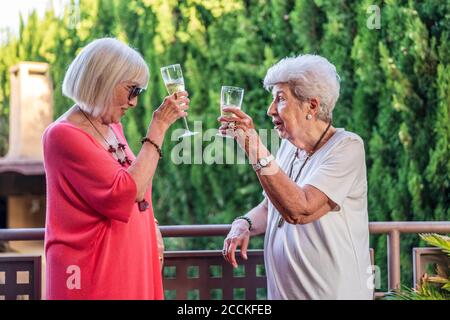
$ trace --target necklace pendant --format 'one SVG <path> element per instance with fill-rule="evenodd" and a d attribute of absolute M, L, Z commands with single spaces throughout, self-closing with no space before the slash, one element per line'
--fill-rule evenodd
<path fill-rule="evenodd" d="M 138 202 L 138 205 L 139 211 L 143 212 L 144 211 L 148 209 L 150 205 L 149 204 L 145 199 L 142 201 Z"/>
<path fill-rule="evenodd" d="M 108 152 L 113 153 L 115 153 L 116 152 L 116 148 L 115 148 L 111 145 L 109 145 L 109 147 Z"/>
<path fill-rule="evenodd" d="M 278 223 L 278 228 L 281 228 L 283 225 L 285 221 L 283 218 L 283 217 L 280 216 Z"/>

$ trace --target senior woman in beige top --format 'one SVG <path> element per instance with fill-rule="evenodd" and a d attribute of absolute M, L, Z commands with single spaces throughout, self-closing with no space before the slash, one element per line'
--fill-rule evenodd
<path fill-rule="evenodd" d="M 282 141 L 280 148 L 275 158 L 262 143 L 257 134 L 251 118 L 242 111 L 231 108 L 225 111 L 233 112 L 234 117 L 221 117 L 221 131 L 229 134 L 232 129 L 239 144 L 246 152 L 264 190 L 264 200 L 244 216 L 236 218 L 224 242 L 223 255 L 236 268 L 236 248 L 241 247 L 241 254 L 245 260 L 250 236 L 265 233 L 264 250 L 269 299 L 372 299 L 373 295 L 370 282 L 371 274 L 367 204 L 367 187 L 364 144 L 359 135 L 332 126 L 332 113 L 339 95 L 340 85 L 335 66 L 326 59 L 316 55 L 302 55 L 297 57 L 283 59 L 268 70 L 264 80 L 265 89 L 272 90 L 273 100 L 267 111 Z"/>

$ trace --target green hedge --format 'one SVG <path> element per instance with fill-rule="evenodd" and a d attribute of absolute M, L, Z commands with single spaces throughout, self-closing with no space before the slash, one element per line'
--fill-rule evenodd
<path fill-rule="evenodd" d="M 159 66 L 171 63 L 181 63 L 185 72 L 186 84 L 191 96 L 190 124 L 201 120 L 204 129 L 217 127 L 219 91 L 222 84 L 245 87 L 244 109 L 253 117 L 258 128 L 271 128 L 271 122 L 265 114 L 271 96 L 262 89 L 262 80 L 268 67 L 283 57 L 303 53 L 315 53 L 323 55 L 336 65 L 342 79 L 342 92 L 334 113 L 335 125 L 358 133 L 365 140 L 369 185 L 369 212 L 371 221 L 412 220 L 449 220 L 449 169 L 450 43 L 450 3 L 445 1 L 368 1 L 295 0 L 286 1 L 152 0 L 128 1 L 108 0 L 81 1 L 79 10 L 80 21 L 73 27 L 70 10 L 60 19 L 50 9 L 43 19 L 32 13 L 27 23 L 21 25 L 19 38 L 12 36 L 0 48 L 0 154 L 7 150 L 9 79 L 8 68 L 20 60 L 46 61 L 50 63 L 55 92 L 56 117 L 72 104 L 61 95 L 61 84 L 66 68 L 79 50 L 92 39 L 105 36 L 115 36 L 131 44 L 143 54 L 151 69 L 150 89 L 139 102 L 139 106 L 124 119 L 126 135 L 134 151 L 138 151 L 140 137 L 144 134 L 152 113 L 166 94 L 159 73 Z M 185 224 L 226 223 L 256 205 L 261 199 L 261 189 L 249 165 L 175 165 L 166 159 L 160 163 L 154 183 L 153 194 L 155 213 L 162 224 Z M 419 238 L 406 236 L 402 240 L 403 259 L 401 264 L 404 283 L 411 283 L 410 251 Z M 377 260 L 385 276 L 386 238 L 382 236 L 372 238 Z M 381 8 L 381 29 L 369 29 L 366 22 L 372 13 L 366 10 L 374 4 Z M 195 245 L 216 248 L 221 242 L 194 240 Z M 171 141 L 169 132 L 162 151 L 168 155 L 176 143 Z M 182 128 L 181 120 L 173 128 Z M 180 240 L 177 245 L 187 245 Z"/>

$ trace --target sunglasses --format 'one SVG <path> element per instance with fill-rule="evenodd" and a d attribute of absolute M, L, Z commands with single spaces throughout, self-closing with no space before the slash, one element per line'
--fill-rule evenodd
<path fill-rule="evenodd" d="M 128 100 L 130 100 L 138 96 L 144 92 L 145 90 L 146 89 L 142 88 L 136 86 L 132 86 L 130 89 L 129 93 Z"/>

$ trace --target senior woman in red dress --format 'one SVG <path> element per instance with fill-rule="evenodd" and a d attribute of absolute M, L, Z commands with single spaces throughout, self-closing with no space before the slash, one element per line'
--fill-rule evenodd
<path fill-rule="evenodd" d="M 161 149 L 165 133 L 171 124 L 186 113 L 189 103 L 187 91 L 166 97 L 160 107 L 155 111 L 137 157 L 132 153 L 125 138 L 120 119 L 136 106 L 139 94 L 146 88 L 149 77 L 148 67 L 139 53 L 123 43 L 111 37 L 93 41 L 84 48 L 69 66 L 63 84 L 63 94 L 76 102 L 69 110 L 47 128 L 43 138 L 44 156 L 47 184 L 47 208 L 45 246 L 47 263 L 46 278 L 47 299 L 163 299 L 161 270 L 163 254 L 162 238 L 154 217 L 151 199 L 152 180 L 159 160 L 162 156 Z"/>
<path fill-rule="evenodd" d="M 264 250 L 269 299 L 372 299 L 373 293 L 369 281 L 371 274 L 367 204 L 367 188 L 364 143 L 358 135 L 332 126 L 332 113 L 339 95 L 340 83 L 335 67 L 325 58 L 314 55 L 304 55 L 284 59 L 269 69 L 264 80 L 264 87 L 272 90 L 273 100 L 267 111 L 283 141 L 275 159 L 260 140 L 250 117 L 240 110 L 228 109 L 236 117 L 220 117 L 223 124 L 220 128 L 224 133 L 231 128 L 235 133 L 238 142 L 248 155 L 264 191 L 264 200 L 244 216 L 236 218 L 224 243 L 223 255 L 236 268 L 235 250 L 240 246 L 242 256 L 246 258 L 249 236 L 265 233 Z"/>

